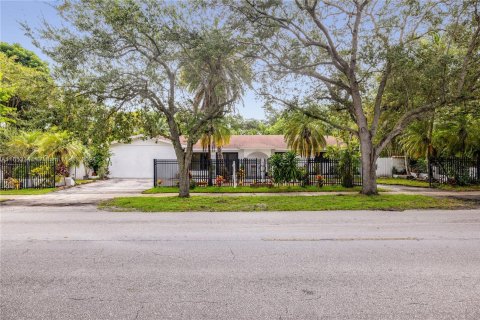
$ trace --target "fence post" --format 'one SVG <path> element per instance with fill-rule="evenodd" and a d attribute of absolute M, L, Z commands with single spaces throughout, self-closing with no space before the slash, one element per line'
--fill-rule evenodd
<path fill-rule="evenodd" d="M 25 183 L 26 187 L 24 188 L 29 188 L 30 186 L 30 160 L 28 159 L 26 160 L 25 173 Z"/>
<path fill-rule="evenodd" d="M 433 158 L 432 160 L 432 158 L 428 158 L 428 172 L 429 186 L 431 189 L 433 180 L 432 163 Z"/>
<path fill-rule="evenodd" d="M 234 188 L 238 187 L 237 186 L 236 175 L 236 163 L 234 160 L 232 165 L 233 167 L 232 174 L 233 172 L 233 180 Z"/>
<path fill-rule="evenodd" d="M 480 183 L 480 155 L 478 155 L 476 159 L 476 177 L 477 183 Z"/>
<path fill-rule="evenodd" d="M 154 173 L 154 187 L 157 187 L 157 172 L 156 159 L 153 159 Z"/>
<path fill-rule="evenodd" d="M 208 160 L 207 158 L 207 175 L 208 173 L 207 184 L 209 186 L 213 186 L 212 173 L 213 173 L 212 168 L 212 161 L 211 156 Z"/>
<path fill-rule="evenodd" d="M 53 173 L 52 177 L 53 181 L 52 186 L 55 187 L 56 181 L 56 164 L 57 166 L 56 160 L 58 159 L 54 158 L 53 161 Z"/>

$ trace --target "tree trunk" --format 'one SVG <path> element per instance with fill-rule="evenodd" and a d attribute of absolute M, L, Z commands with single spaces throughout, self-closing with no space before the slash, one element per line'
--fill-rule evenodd
<path fill-rule="evenodd" d="M 184 162 L 183 164 L 179 163 L 179 197 L 184 198 L 186 198 L 190 196 L 189 191 L 190 193 L 190 184 L 189 169 L 188 171 L 189 166 L 185 166 Z"/>
<path fill-rule="evenodd" d="M 410 168 L 409 165 L 409 159 L 407 154 L 405 154 L 404 157 L 405 168 L 407 176 L 410 176 L 411 174 Z"/>
<path fill-rule="evenodd" d="M 375 152 L 372 140 L 370 138 L 368 130 L 364 133 L 361 129 L 359 134 L 360 140 L 361 153 L 362 171 L 362 189 L 361 193 L 367 195 L 374 195 L 378 194 L 377 188 L 376 177 L 376 159 Z"/>
<path fill-rule="evenodd" d="M 175 151 L 177 156 L 178 167 L 179 173 L 179 197 L 185 198 L 190 196 L 190 171 L 189 173 L 192 158 L 193 150 L 193 144 L 188 144 L 185 151 L 179 142 L 175 141 L 174 146 Z"/>
<path fill-rule="evenodd" d="M 210 139 L 209 137 L 208 152 L 208 164 L 207 162 L 208 168 L 208 186 L 213 186 L 212 173 L 212 148 Z"/>

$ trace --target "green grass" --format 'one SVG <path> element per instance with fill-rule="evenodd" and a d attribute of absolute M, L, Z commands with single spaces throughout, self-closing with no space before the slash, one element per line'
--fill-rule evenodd
<path fill-rule="evenodd" d="M 357 192 L 361 190 L 361 187 L 347 188 L 337 185 L 332 186 L 324 186 L 321 188 L 314 186 L 308 186 L 304 188 L 299 186 L 283 186 L 268 188 L 270 187 L 261 187 L 239 186 L 236 188 L 230 186 L 218 187 L 214 186 L 210 187 L 197 187 L 190 192 L 193 193 L 267 193 L 290 192 L 338 192 L 342 191 L 351 192 Z M 142 193 L 146 194 L 167 193 L 179 193 L 178 187 L 156 187 L 147 190 Z"/>
<path fill-rule="evenodd" d="M 378 184 L 393 185 L 398 185 L 416 187 L 421 187 L 428 188 L 430 184 L 426 181 L 411 180 L 400 178 L 378 178 L 377 181 Z M 438 184 L 439 185 L 434 185 L 434 188 L 451 191 L 480 191 L 480 185 L 462 186 L 458 186 Z"/>
<path fill-rule="evenodd" d="M 443 190 L 452 191 L 460 191 L 458 192 L 465 191 L 480 191 L 480 185 L 462 186 L 443 185 L 436 186 L 436 187 Z"/>
<path fill-rule="evenodd" d="M 52 192 L 56 190 L 56 188 L 45 188 L 41 189 L 21 189 L 17 190 L 13 189 L 5 190 L 0 190 L 0 195 L 37 195 L 46 194 Z"/>
<path fill-rule="evenodd" d="M 76 178 L 75 183 L 77 185 L 81 185 L 95 182 L 96 181 L 98 180 L 94 179 L 79 179 L 77 180 Z"/>
<path fill-rule="evenodd" d="M 368 196 L 358 194 L 354 195 L 296 196 L 257 196 L 253 197 L 237 196 L 220 197 L 204 196 L 196 196 L 189 198 L 168 197 L 122 197 L 102 202 L 98 208 L 116 211 L 123 211 L 130 210 L 148 212 L 175 212 L 208 211 L 214 212 L 229 211 L 310 211 L 333 210 L 394 210 L 440 208 L 445 209 L 468 207 L 466 203 L 459 200 L 444 198 L 437 198 L 420 195 L 390 195 Z"/>
<path fill-rule="evenodd" d="M 412 180 L 400 178 L 378 178 L 377 181 L 378 184 L 393 185 L 399 185 L 417 187 L 429 187 L 429 183 L 425 181 Z"/>

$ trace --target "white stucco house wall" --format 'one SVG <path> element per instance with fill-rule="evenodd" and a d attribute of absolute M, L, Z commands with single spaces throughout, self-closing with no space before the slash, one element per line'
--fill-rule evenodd
<path fill-rule="evenodd" d="M 125 143 L 115 142 L 111 144 L 111 155 L 109 167 L 109 178 L 144 178 L 152 179 L 154 174 L 153 163 L 154 159 L 172 160 L 176 159 L 175 153 L 172 144 L 168 139 L 159 138 L 146 139 L 141 135 L 131 137 L 131 143 Z M 283 135 L 232 135 L 228 145 L 222 147 L 224 158 L 235 159 L 251 158 L 262 159 L 267 159 L 275 153 L 289 151 Z M 393 166 L 397 167 L 397 169 L 404 168 L 403 159 L 387 158 L 380 158 L 377 162 L 377 176 L 391 176 Z M 198 142 L 194 147 L 194 160 L 199 160 L 202 156 L 205 157 L 205 151 Z M 71 175 L 75 178 L 82 178 L 85 174 L 85 170 L 82 165 L 81 167 L 71 169 Z M 332 136 L 326 136 L 327 145 L 337 145 L 341 142 L 336 138 Z M 212 150 L 212 157 L 215 158 L 216 154 L 216 150 Z"/>
<path fill-rule="evenodd" d="M 153 159 L 175 160 L 176 158 L 172 144 L 169 140 L 162 138 L 155 138 L 145 140 L 143 136 L 134 136 L 131 143 L 112 143 L 111 148 L 111 154 L 109 169 L 109 177 L 114 178 L 153 178 Z M 287 152 L 288 148 L 283 135 L 232 135 L 229 144 L 222 148 L 225 157 L 231 157 L 239 159 L 246 158 L 251 158 L 266 159 L 276 152 Z M 194 147 L 194 158 L 198 159 L 205 151 L 198 142 Z M 338 140 L 334 137 L 326 136 L 327 145 L 337 144 Z M 211 156 L 215 157 L 214 149 Z"/>
<path fill-rule="evenodd" d="M 112 143 L 110 150 L 111 154 L 109 169 L 109 177 L 116 178 L 153 178 L 153 159 L 174 159 L 176 158 L 172 143 L 164 139 L 151 139 L 145 140 L 140 136 L 133 138 L 131 143 Z"/>

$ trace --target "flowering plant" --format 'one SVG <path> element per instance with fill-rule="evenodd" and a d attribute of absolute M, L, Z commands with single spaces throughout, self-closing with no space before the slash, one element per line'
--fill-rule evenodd
<path fill-rule="evenodd" d="M 222 186 L 223 182 L 225 181 L 224 177 L 219 175 L 219 176 L 216 177 L 215 181 L 217 186 Z"/>
<path fill-rule="evenodd" d="M 322 175 L 316 175 L 317 186 L 320 187 L 322 187 L 324 183 L 324 179 Z"/>

